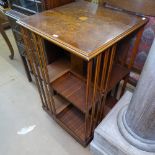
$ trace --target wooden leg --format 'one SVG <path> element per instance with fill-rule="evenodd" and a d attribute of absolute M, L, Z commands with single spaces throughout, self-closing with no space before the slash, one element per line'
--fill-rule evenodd
<path fill-rule="evenodd" d="M 127 83 L 128 83 L 129 75 L 127 75 L 124 80 L 122 88 L 120 97 L 124 94 Z"/>
<path fill-rule="evenodd" d="M 115 98 L 117 98 L 119 86 L 120 86 L 120 83 L 118 83 L 115 88 L 114 95 Z"/>
<path fill-rule="evenodd" d="M 29 82 L 33 81 L 32 80 L 29 68 L 26 60 L 24 56 L 20 55 L 23 62 L 26 74 Z"/>
<path fill-rule="evenodd" d="M 12 46 L 4 30 L 2 26 L 0 24 L 0 32 L 2 35 L 10 50 L 11 54 L 10 56 L 9 56 L 11 60 L 14 58 L 14 51 Z"/>

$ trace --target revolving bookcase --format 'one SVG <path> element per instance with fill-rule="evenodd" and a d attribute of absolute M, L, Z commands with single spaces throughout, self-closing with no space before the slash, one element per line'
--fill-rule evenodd
<path fill-rule="evenodd" d="M 115 104 L 117 100 L 117 92 L 120 81 L 124 80 L 122 91 L 123 94 L 131 68 L 133 64 L 135 56 L 144 26 L 147 21 L 139 17 L 133 16 L 123 13 L 117 12 L 99 7 L 96 15 L 93 15 L 89 8 L 97 7 L 96 5 L 88 2 L 76 2 L 71 4 L 38 14 L 28 18 L 18 21 L 21 26 L 21 30 L 26 50 L 26 56 L 32 71 L 33 72 L 42 102 L 43 107 L 48 113 L 53 118 L 69 133 L 79 142 L 84 146 L 88 144 L 92 138 L 95 127 L 96 127 L 108 112 Z M 129 40 L 125 38 L 130 38 L 133 33 L 137 34 L 131 60 L 126 67 L 126 59 L 127 51 L 123 51 L 123 55 L 120 60 L 117 54 L 120 46 L 125 45 L 125 47 L 120 49 L 126 49 Z M 117 33 L 113 30 L 111 34 L 108 29 L 104 29 L 107 27 L 107 17 L 110 20 L 120 20 L 122 28 L 115 22 L 113 24 L 113 29 L 121 31 Z M 48 52 L 45 50 L 44 41 L 51 45 Z M 93 29 L 93 33 L 86 33 Z M 86 10 L 88 12 L 87 17 L 85 14 Z M 81 23 L 80 29 L 77 29 Z M 103 25 L 103 29 L 99 26 Z"/>

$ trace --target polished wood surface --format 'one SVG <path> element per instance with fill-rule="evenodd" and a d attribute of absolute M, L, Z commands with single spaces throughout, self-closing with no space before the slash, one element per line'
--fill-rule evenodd
<path fill-rule="evenodd" d="M 80 112 L 73 106 L 68 106 L 67 109 L 66 109 L 57 116 L 59 121 L 66 129 L 70 130 L 70 132 L 73 132 L 71 133 L 78 137 L 79 141 L 83 142 L 84 140 L 85 142 L 85 137 L 84 132 L 85 134 L 84 130 L 86 129 L 84 129 L 85 125 L 84 127 L 85 123 L 85 117 L 82 113 L 78 113 Z"/>
<path fill-rule="evenodd" d="M 144 15 L 155 16 L 155 0 L 101 0 L 100 4 L 101 3 L 102 4 L 103 2 L 107 2 L 111 4 L 117 6 L 115 7 L 123 8 L 130 11 L 140 13 Z"/>
<path fill-rule="evenodd" d="M 145 19 L 124 13 L 113 11 L 89 2 L 75 2 L 70 4 L 34 15 L 25 19 L 18 21 L 19 24 L 49 40 L 50 41 L 61 46 L 71 52 L 88 60 L 95 56 L 115 43 L 145 24 L 148 21 Z"/>

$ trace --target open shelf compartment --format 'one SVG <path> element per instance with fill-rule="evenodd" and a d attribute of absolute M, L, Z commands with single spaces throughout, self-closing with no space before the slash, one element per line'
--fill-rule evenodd
<path fill-rule="evenodd" d="M 57 120 L 61 126 L 63 126 L 66 130 L 70 132 L 74 135 L 75 135 L 78 140 L 82 142 L 86 141 L 85 140 L 85 115 L 78 110 L 77 108 L 72 105 L 70 105 L 67 107 L 60 113 L 56 116 Z"/>
<path fill-rule="evenodd" d="M 51 82 L 52 82 L 61 76 L 66 72 L 69 70 L 71 65 L 69 60 L 65 58 L 59 58 L 59 59 L 55 61 L 48 65 L 47 66 L 48 73 L 50 81 Z"/>
<path fill-rule="evenodd" d="M 59 95 L 57 94 L 53 96 L 53 99 L 55 104 L 54 104 L 56 112 L 56 115 L 60 113 L 66 108 L 70 105 L 70 103 L 62 97 Z"/>
<path fill-rule="evenodd" d="M 75 74 L 73 72 L 69 71 L 62 76 L 51 83 L 52 87 L 57 93 L 61 95 L 70 102 L 77 108 L 82 112 L 85 113 L 87 109 L 86 106 L 86 81 Z M 92 102 L 88 101 L 88 109 L 92 108 L 91 107 L 91 103 Z"/>
<path fill-rule="evenodd" d="M 126 67 L 123 66 L 119 64 L 114 64 L 112 70 L 108 87 L 108 91 L 111 91 L 118 83 L 119 82 L 130 73 L 130 70 Z"/>
<path fill-rule="evenodd" d="M 93 137 L 89 137 L 86 141 L 85 136 L 85 115 L 81 112 L 78 109 L 68 102 L 68 105 L 63 108 L 63 110 L 56 115 L 56 119 L 59 124 L 68 132 L 73 136 L 85 146 L 92 138 Z M 105 117 L 117 102 L 117 100 L 111 96 L 108 96 L 106 100 L 105 107 Z M 67 103 L 67 101 L 64 102 Z"/>
<path fill-rule="evenodd" d="M 62 96 L 71 103 L 82 112 L 85 113 L 89 110 L 91 109 L 91 99 L 93 92 L 93 86 L 92 86 L 88 100 L 88 109 L 87 109 L 86 104 L 86 79 L 82 77 L 82 78 L 73 72 L 71 71 L 67 71 L 61 76 L 52 82 L 51 85 L 54 90 L 55 91 Z M 129 70 L 125 67 L 120 66 L 122 65 L 116 64 L 113 68 L 112 70 L 111 77 L 108 88 L 108 92 L 109 91 L 117 85 L 117 83 L 121 81 L 121 79 L 129 74 Z"/>

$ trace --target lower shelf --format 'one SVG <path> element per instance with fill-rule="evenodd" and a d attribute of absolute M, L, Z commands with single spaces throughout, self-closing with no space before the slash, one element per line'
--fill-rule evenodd
<path fill-rule="evenodd" d="M 85 129 L 84 131 L 85 125 L 85 121 L 84 114 L 82 114 L 79 110 L 74 107 L 74 106 L 71 105 L 67 107 L 67 108 L 57 115 L 57 119 L 60 124 L 61 122 L 60 126 L 61 124 L 66 130 L 70 130 L 68 132 L 79 139 L 79 141 L 80 141 L 84 142 L 85 140 Z"/>
<path fill-rule="evenodd" d="M 62 105 L 63 110 L 58 114 L 57 113 L 56 119 L 59 124 L 70 134 L 74 137 L 75 137 L 77 141 L 78 141 L 84 146 L 85 146 L 89 143 L 92 138 L 91 136 L 89 139 L 85 139 L 85 115 L 81 112 L 75 107 L 71 104 L 65 107 L 63 106 Z M 117 102 L 117 100 L 116 99 L 112 97 L 108 97 L 106 101 L 105 108 L 105 117 Z"/>
<path fill-rule="evenodd" d="M 75 107 L 62 97 L 58 95 L 54 95 L 53 100 L 54 98 L 56 111 L 56 115 L 55 119 L 60 126 L 61 126 L 71 135 L 81 144 L 84 146 L 87 146 L 92 139 L 93 137 L 93 135 L 89 135 L 89 138 L 86 139 L 85 136 L 85 114 L 84 114 L 81 112 Z M 117 102 L 118 101 L 114 98 L 110 96 L 109 96 L 106 101 L 105 108 L 105 114 L 108 114 L 109 112 Z M 46 110 L 48 109 L 43 109 L 47 112 L 52 116 L 53 115 Z"/>

